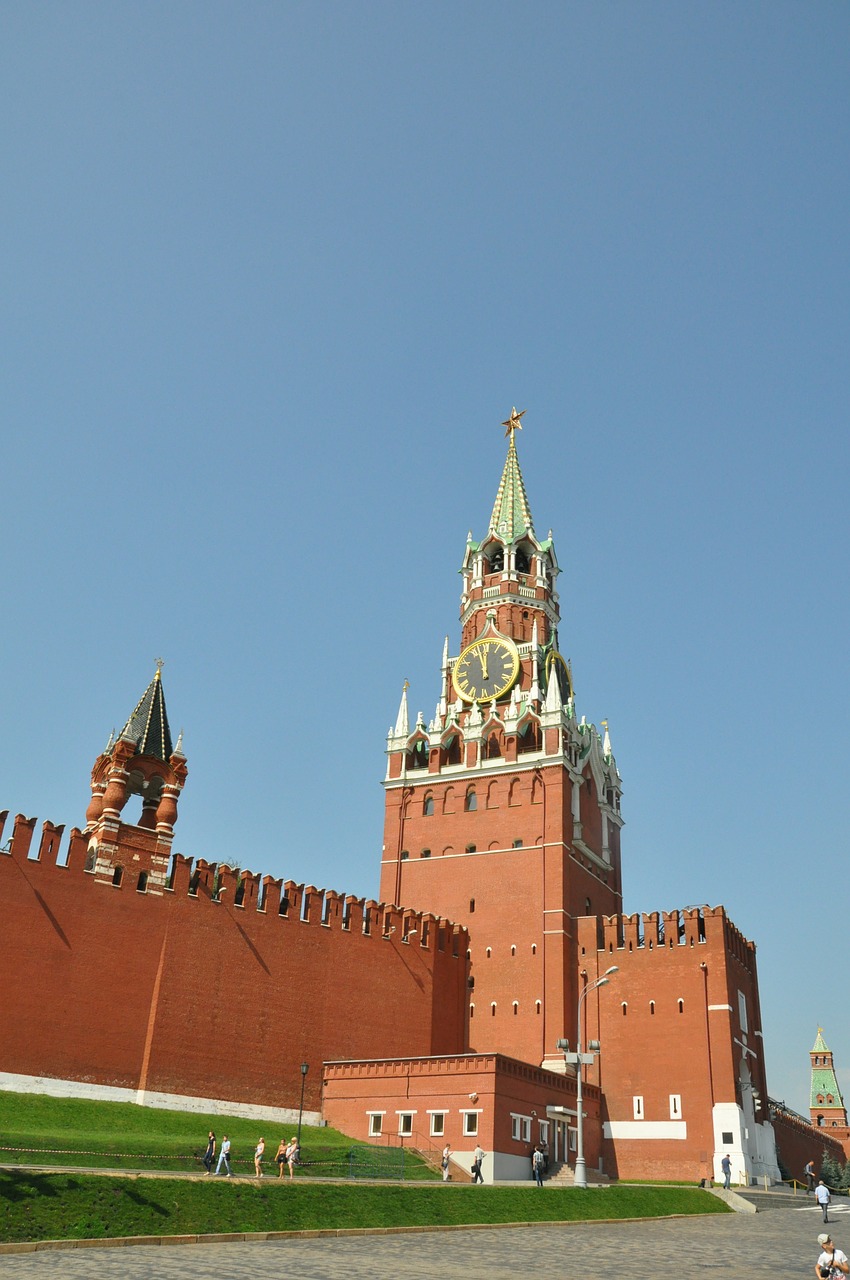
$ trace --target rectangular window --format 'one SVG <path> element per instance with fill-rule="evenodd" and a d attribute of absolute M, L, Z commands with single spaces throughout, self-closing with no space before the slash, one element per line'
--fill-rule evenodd
<path fill-rule="evenodd" d="M 677 1120 L 681 1119 L 681 1095 L 669 1095 L 670 1117 L 672 1119 Z"/>
<path fill-rule="evenodd" d="M 635 1120 L 642 1120 L 644 1117 L 644 1111 L 643 1096 L 633 1096 L 633 1116 Z"/>
<path fill-rule="evenodd" d="M 512 1138 L 516 1141 L 521 1141 L 527 1144 L 531 1139 L 531 1118 L 517 1114 L 511 1113 L 512 1133 Z"/>
<path fill-rule="evenodd" d="M 739 1018 L 741 1030 L 745 1035 L 748 1031 L 747 1008 L 745 994 L 739 990 L 737 994 L 738 998 Z"/>
<path fill-rule="evenodd" d="M 463 1112 L 463 1132 L 464 1136 L 478 1136 L 478 1112 Z"/>
<path fill-rule="evenodd" d="M 431 1136 L 436 1136 L 440 1137 L 444 1136 L 445 1130 L 445 1113 L 441 1112 L 432 1112 L 430 1119 L 430 1132 Z"/>
<path fill-rule="evenodd" d="M 398 1114 L 398 1132 L 399 1136 L 410 1136 L 413 1131 L 413 1119 L 414 1113 L 402 1112 Z"/>
<path fill-rule="evenodd" d="M 577 1151 L 577 1130 L 573 1128 L 568 1129 L 569 1147 L 570 1151 Z"/>
<path fill-rule="evenodd" d="M 541 1120 L 539 1123 L 540 1139 L 548 1143 L 549 1133 L 549 1122 Z"/>
<path fill-rule="evenodd" d="M 383 1123 L 383 1113 L 369 1113 L 369 1136 L 376 1137 L 381 1136 Z"/>

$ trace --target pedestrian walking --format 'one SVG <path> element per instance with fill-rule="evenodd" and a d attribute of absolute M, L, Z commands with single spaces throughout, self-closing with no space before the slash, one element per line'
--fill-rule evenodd
<path fill-rule="evenodd" d="M 221 1172 L 222 1165 L 224 1165 L 226 1172 L 226 1176 L 232 1176 L 231 1171 L 230 1158 L 231 1144 L 227 1135 L 223 1135 L 219 1158 L 216 1168 L 216 1176 Z"/>
<path fill-rule="evenodd" d="M 474 1149 L 472 1166 L 473 1184 L 483 1184 L 482 1166 L 485 1153 L 479 1144 Z"/>
<path fill-rule="evenodd" d="M 203 1157 L 203 1163 L 205 1167 L 207 1176 L 211 1175 L 216 1152 L 216 1136 L 214 1131 L 210 1130 L 208 1136 L 208 1141 L 205 1153 Z"/>
<path fill-rule="evenodd" d="M 254 1158 L 255 1176 L 259 1178 L 263 1176 L 262 1169 L 262 1164 L 265 1148 L 264 1138 L 261 1135 L 255 1149 Z"/>
<path fill-rule="evenodd" d="M 828 1223 L 828 1210 L 831 1198 L 829 1189 L 821 1178 L 815 1190 L 815 1196 L 822 1210 L 824 1223 Z"/>
<path fill-rule="evenodd" d="M 294 1168 L 298 1158 L 299 1149 L 297 1139 L 293 1136 L 287 1145 L 285 1153 L 285 1157 L 289 1172 L 290 1179 L 294 1178 Z"/>
<path fill-rule="evenodd" d="M 537 1147 L 534 1151 L 532 1158 L 532 1164 L 536 1185 L 542 1188 L 543 1184 L 543 1175 L 544 1159 L 542 1151 Z"/>
<path fill-rule="evenodd" d="M 818 1244 L 822 1248 L 815 1267 L 815 1274 L 819 1280 L 835 1280 L 842 1275 L 850 1274 L 850 1265 L 846 1254 L 840 1249 L 836 1247 L 830 1236 L 826 1232 L 818 1235 Z"/>
<path fill-rule="evenodd" d="M 804 1176 L 806 1183 L 806 1195 L 814 1191 L 815 1183 L 814 1162 L 810 1159 L 805 1167 Z"/>
<path fill-rule="evenodd" d="M 444 1148 L 442 1153 L 441 1160 L 442 1180 L 446 1183 L 449 1179 L 450 1153 L 450 1145 L 447 1143 Z"/>
<path fill-rule="evenodd" d="M 284 1169 L 286 1165 L 286 1153 L 287 1145 L 285 1140 L 281 1138 L 275 1159 L 279 1169 L 279 1177 L 282 1178 L 284 1173 Z"/>
<path fill-rule="evenodd" d="M 729 1155 L 725 1154 L 721 1161 L 721 1168 L 724 1179 L 724 1189 L 729 1190 L 731 1183 L 731 1161 Z"/>

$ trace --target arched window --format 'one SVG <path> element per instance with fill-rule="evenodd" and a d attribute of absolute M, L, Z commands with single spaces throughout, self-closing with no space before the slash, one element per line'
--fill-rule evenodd
<path fill-rule="evenodd" d="M 503 572 L 504 568 L 504 551 L 501 547 L 497 547 L 493 552 L 490 558 L 490 571 L 494 573 L 499 572 Z"/>
<path fill-rule="evenodd" d="M 485 752 L 485 757 L 488 759 L 501 758 L 502 752 L 498 733 L 495 732 L 490 734 L 486 741 Z"/>
<path fill-rule="evenodd" d="M 540 744 L 540 734 L 539 727 L 535 721 L 528 721 L 520 727 L 518 735 L 517 749 L 520 754 L 539 750 Z"/>
<path fill-rule="evenodd" d="M 649 1005 L 650 1015 L 654 1017 L 655 1011 L 655 1002 L 650 1000 Z"/>
<path fill-rule="evenodd" d="M 123 878 L 123 868 L 117 865 L 114 869 L 112 879 L 112 884 L 117 887 L 120 886 Z"/>
<path fill-rule="evenodd" d="M 535 1007 L 536 1009 L 536 1014 L 539 1016 L 541 1012 L 541 1001 L 537 999 Z"/>
<path fill-rule="evenodd" d="M 528 574 L 530 567 L 529 556 L 525 550 L 518 548 L 515 555 L 515 566 L 518 573 Z"/>
<path fill-rule="evenodd" d="M 148 873 L 142 870 L 139 874 L 137 884 L 137 891 L 141 893 L 146 892 L 148 877 Z"/>
<path fill-rule="evenodd" d="M 435 811 L 433 794 L 429 792 L 425 796 L 423 802 L 423 816 L 433 816 Z"/>
<path fill-rule="evenodd" d="M 491 1016 L 495 1017 L 496 1015 L 496 1002 L 492 1002 L 491 1005 Z"/>
<path fill-rule="evenodd" d="M 682 1015 L 684 1008 L 684 1003 L 682 999 L 679 999 L 678 1004 L 678 1012 Z"/>
<path fill-rule="evenodd" d="M 625 1002 L 622 1002 L 622 1013 L 624 1017 L 627 1016 L 627 1002 L 623 1001 Z"/>
<path fill-rule="evenodd" d="M 407 768 L 414 770 L 427 768 L 429 755 L 428 744 L 422 739 L 418 739 L 407 752 Z"/>
<path fill-rule="evenodd" d="M 443 746 L 442 755 L 442 761 L 443 765 L 457 765 L 461 763 L 461 742 L 458 734 L 452 734 L 446 741 Z"/>
<path fill-rule="evenodd" d="M 477 811 L 477 796 L 474 787 L 470 787 L 466 792 L 465 801 L 465 810 L 468 812 L 472 812 Z"/>
<path fill-rule="evenodd" d="M 518 1002 L 514 1001 L 512 1005 L 514 1017 L 518 1015 Z"/>

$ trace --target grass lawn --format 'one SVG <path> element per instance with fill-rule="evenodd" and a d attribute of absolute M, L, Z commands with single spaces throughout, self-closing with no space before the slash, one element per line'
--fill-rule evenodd
<path fill-rule="evenodd" d="M 304 1182 L 291 1184 L 118 1178 L 69 1174 L 41 1174 L 21 1170 L 0 1173 L 0 1241 L 97 1238 L 123 1236 L 415 1226 L 457 1225 L 609 1219 L 727 1212 L 725 1204 L 696 1188 L 628 1186 L 586 1191 L 519 1188 L 325 1184 Z"/>
<path fill-rule="evenodd" d="M 215 1130 L 220 1145 L 222 1134 L 230 1135 L 234 1173 L 253 1173 L 253 1152 L 260 1135 L 266 1138 L 266 1172 L 275 1173 L 274 1158 L 280 1138 L 289 1139 L 296 1131 L 296 1126 L 271 1125 L 267 1122 L 147 1108 L 130 1104 L 55 1098 L 43 1095 L 0 1092 L 0 1164 L 66 1165 L 111 1168 L 199 1171 L 209 1129 Z M 333 1129 L 303 1125 L 301 1136 L 303 1171 L 311 1176 L 348 1176 L 351 1150 L 391 1163 L 375 1169 L 373 1175 L 418 1180 L 437 1180 L 440 1175 L 407 1150 L 400 1166 L 397 1149 L 365 1147 Z"/>

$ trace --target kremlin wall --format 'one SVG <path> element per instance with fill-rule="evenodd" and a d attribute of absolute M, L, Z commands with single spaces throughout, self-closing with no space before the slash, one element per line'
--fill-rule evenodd
<path fill-rule="evenodd" d="M 189 770 L 180 739 L 172 744 L 159 668 L 120 733 L 94 761 L 84 830 L 74 827 L 63 850 L 63 828 L 0 814 L 0 885 L 7 947 L 19 980 L 4 983 L 0 1087 L 289 1119 L 297 1110 L 303 1081 L 306 1119 L 331 1123 L 358 1141 L 453 1149 L 457 1174 L 469 1171 L 476 1144 L 486 1150 L 485 1181 L 527 1178 L 531 1145 L 545 1140 L 555 1167 L 570 1176 L 582 1143 L 588 1178 L 720 1178 L 720 1158 L 731 1155 L 735 1183 L 776 1179 L 826 1150 L 843 1162 L 840 1096 L 824 1075 L 818 1097 L 832 1102 L 813 1127 L 769 1101 L 755 950 L 719 906 L 623 915 L 621 782 L 608 731 L 577 717 L 572 670 L 560 651 L 559 568 L 552 539 L 536 537 L 515 446 L 521 413 L 505 422 L 510 445 L 485 539 L 467 540 L 462 567 L 459 654 L 444 643 L 433 717 L 409 713 L 407 685 L 386 742 L 385 818 L 378 901 L 172 854 L 173 832 Z M 581 1127 L 573 1050 L 584 1054 Z M 130 797 L 142 802 L 138 822 L 126 821 Z"/>

